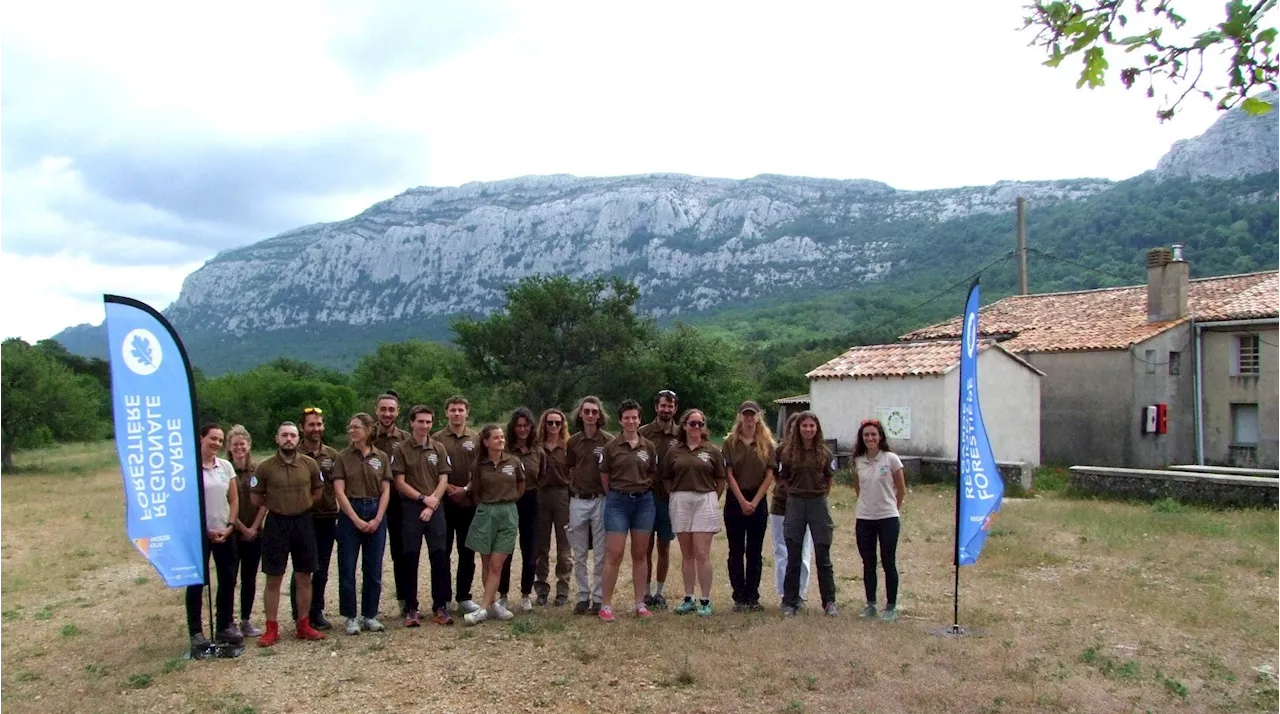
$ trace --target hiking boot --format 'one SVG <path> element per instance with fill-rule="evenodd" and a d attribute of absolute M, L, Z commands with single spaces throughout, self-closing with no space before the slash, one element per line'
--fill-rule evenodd
<path fill-rule="evenodd" d="M 265 631 L 258 639 L 258 645 L 261 647 L 270 647 L 277 643 L 279 639 L 279 634 L 278 621 L 267 621 Z"/>
<path fill-rule="evenodd" d="M 797 615 L 797 608 L 789 605 L 783 605 L 781 608 L 781 614 L 785 617 L 793 617 Z"/>
<path fill-rule="evenodd" d="M 584 615 L 590 613 L 590 603 L 586 601 L 579 601 L 575 606 L 573 611 L 575 615 Z"/>
<path fill-rule="evenodd" d="M 411 609 L 405 614 L 404 626 L 407 628 L 419 627 L 421 624 L 421 616 L 417 609 Z"/>
<path fill-rule="evenodd" d="M 745 604 L 744 608 L 746 612 L 764 612 L 765 610 L 764 606 L 757 600 Z"/>
<path fill-rule="evenodd" d="M 646 604 L 654 611 L 665 611 L 668 607 L 668 603 L 663 594 L 655 594 L 652 598 L 652 602 Z"/>
<path fill-rule="evenodd" d="M 433 622 L 438 625 L 445 626 L 449 626 L 454 624 L 454 620 L 449 613 L 447 607 L 441 607 L 436 610 L 433 618 Z"/>
<path fill-rule="evenodd" d="M 876 605 L 869 603 L 862 610 L 859 615 L 860 618 L 866 619 L 875 618 L 877 614 Z"/>
<path fill-rule="evenodd" d="M 675 614 L 688 614 L 697 611 L 698 607 L 696 602 L 691 598 L 684 598 L 674 609 Z"/>
<path fill-rule="evenodd" d="M 364 630 L 371 632 L 381 632 L 385 630 L 385 626 L 374 617 L 363 618 L 362 626 Z"/>
<path fill-rule="evenodd" d="M 838 608 L 836 602 L 832 601 L 824 605 L 824 611 L 827 616 L 834 617 L 838 615 Z"/>
<path fill-rule="evenodd" d="M 697 609 L 697 614 L 701 617 L 708 617 L 712 615 L 712 606 L 709 600 L 700 604 Z"/>
<path fill-rule="evenodd" d="M 352 636 L 359 635 L 361 630 L 359 618 L 352 617 L 347 619 L 345 629 L 346 634 Z"/>
<path fill-rule="evenodd" d="M 745 605 L 741 602 L 735 600 L 731 611 L 735 613 L 740 613 L 745 611 Z"/>
<path fill-rule="evenodd" d="M 211 647 L 212 643 L 201 631 L 190 636 L 190 648 L 193 655 L 198 652 L 204 651 Z"/>
<path fill-rule="evenodd" d="M 552 604 L 556 607 L 560 607 L 568 604 L 568 595 L 557 595 Z"/>
<path fill-rule="evenodd" d="M 316 641 L 326 639 L 326 635 L 313 627 L 308 616 L 297 620 L 295 635 L 296 639 Z"/>
<path fill-rule="evenodd" d="M 245 637 L 255 638 L 264 634 L 264 631 L 253 625 L 248 619 L 241 621 L 239 628 L 241 633 Z"/>
<path fill-rule="evenodd" d="M 318 630 L 330 630 L 332 627 L 332 623 L 325 618 L 323 612 L 318 611 L 311 614 L 310 619 L 310 623 L 312 627 Z"/>
<path fill-rule="evenodd" d="M 602 607 L 601 603 L 593 602 L 590 607 L 590 613 L 593 615 L 598 615 Z"/>
<path fill-rule="evenodd" d="M 538 595 L 536 599 L 536 605 L 540 607 L 546 607 L 549 603 L 547 595 Z M 562 603 L 557 603 L 557 605 L 564 604 Z"/>
<path fill-rule="evenodd" d="M 898 614 L 896 606 L 888 606 L 881 615 L 880 619 L 885 622 L 895 622 L 898 618 Z"/>
<path fill-rule="evenodd" d="M 243 643 L 243 635 L 233 625 L 216 632 L 214 640 L 217 642 L 237 645 Z"/>

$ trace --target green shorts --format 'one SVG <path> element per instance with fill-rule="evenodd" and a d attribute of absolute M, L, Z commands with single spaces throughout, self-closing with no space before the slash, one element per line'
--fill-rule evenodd
<path fill-rule="evenodd" d="M 497 504 L 479 504 L 471 524 L 465 545 L 476 553 L 485 554 L 501 553 L 509 555 L 514 552 L 518 531 L 518 511 L 515 503 L 501 503 Z"/>

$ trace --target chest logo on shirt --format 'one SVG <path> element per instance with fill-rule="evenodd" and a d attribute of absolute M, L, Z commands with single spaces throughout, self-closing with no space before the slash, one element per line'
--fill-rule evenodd
<path fill-rule="evenodd" d="M 430 464 L 430 465 L 434 467 L 438 464 L 438 456 L 433 451 L 427 455 L 427 460 Z"/>
<path fill-rule="evenodd" d="M 334 463 L 333 459 L 327 457 L 320 462 L 321 468 L 326 471 L 332 470 Z"/>
<path fill-rule="evenodd" d="M 463 449 L 469 452 L 474 450 L 475 446 L 474 442 L 470 439 L 466 439 L 461 442 L 461 445 Z"/>
<path fill-rule="evenodd" d="M 250 478 L 249 482 L 250 488 L 258 486 L 258 479 L 255 475 Z"/>
<path fill-rule="evenodd" d="M 368 463 L 372 470 L 376 472 L 380 470 L 382 466 L 381 460 L 375 457 L 370 459 Z"/>
<path fill-rule="evenodd" d="M 705 463 L 711 463 L 712 457 L 710 453 L 703 451 L 705 452 L 698 452 L 698 459 Z"/>
<path fill-rule="evenodd" d="M 830 462 L 829 466 L 832 471 L 834 471 L 838 470 L 837 460 L 833 458 Z"/>
<path fill-rule="evenodd" d="M 504 475 L 513 477 L 515 473 L 515 469 L 513 465 L 507 464 L 502 467 L 501 471 Z"/>
<path fill-rule="evenodd" d="M 671 448 L 676 446 L 679 442 L 676 438 L 671 438 L 668 443 L 668 448 Z"/>
<path fill-rule="evenodd" d="M 641 450 L 636 452 L 636 458 L 643 463 L 647 464 L 650 460 L 650 456 L 647 450 Z"/>
<path fill-rule="evenodd" d="M 603 446 L 596 446 L 593 451 L 594 455 L 598 457 L 602 456 L 603 452 Z"/>

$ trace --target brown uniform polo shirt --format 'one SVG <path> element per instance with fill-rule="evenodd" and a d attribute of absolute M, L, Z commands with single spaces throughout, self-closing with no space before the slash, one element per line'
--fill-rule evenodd
<path fill-rule="evenodd" d="M 253 475 L 250 479 L 250 491 L 261 495 L 269 513 L 289 516 L 300 515 L 309 511 L 313 503 L 312 492 L 322 487 L 322 478 L 319 466 L 314 459 L 299 452 L 295 453 L 291 461 L 286 459 L 278 452 L 257 465 Z"/>
<path fill-rule="evenodd" d="M 664 430 L 656 418 L 654 421 L 640 427 L 639 432 L 641 436 L 651 441 L 657 450 L 658 462 L 660 466 L 670 448 L 681 441 L 682 435 L 680 428 L 674 419 L 670 423 Z M 655 499 L 666 502 L 669 498 L 666 488 L 661 478 L 656 478 L 654 482 Z"/>
<path fill-rule="evenodd" d="M 252 527 L 257 514 L 258 506 L 252 504 L 250 482 L 257 467 L 251 460 L 246 468 L 240 468 L 233 466 L 236 472 L 236 486 L 238 493 L 238 519 L 246 527 Z"/>
<path fill-rule="evenodd" d="M 405 483 L 422 494 L 429 496 L 433 494 L 439 484 L 441 476 L 448 477 L 452 470 L 450 458 L 444 447 L 428 436 L 424 445 L 411 440 L 400 442 L 392 456 L 391 471 L 393 475 L 404 474 Z"/>
<path fill-rule="evenodd" d="M 572 495 L 582 498 L 595 498 L 603 495 L 603 488 L 600 478 L 599 464 L 606 444 L 612 439 L 613 435 L 603 430 L 597 430 L 593 437 L 587 437 L 584 431 L 577 432 L 570 437 L 567 453 L 566 463 L 570 470 L 570 488 Z"/>
<path fill-rule="evenodd" d="M 810 498 L 825 496 L 827 492 L 827 486 L 834 476 L 835 467 L 834 460 L 825 448 L 797 448 L 795 454 L 789 457 L 779 452 L 778 478 L 786 480 L 786 489 L 789 496 Z"/>
<path fill-rule="evenodd" d="M 690 450 L 682 440 L 667 452 L 667 456 L 662 465 L 664 478 L 669 493 L 684 491 L 702 493 L 717 491 L 717 484 L 726 480 L 723 456 L 715 446 L 708 442 L 702 442 L 696 449 Z"/>
<path fill-rule="evenodd" d="M 449 477 L 449 483 L 454 486 L 464 486 L 468 484 L 471 476 L 473 464 L 482 452 L 484 448 L 477 432 L 469 427 L 465 428 L 461 436 L 454 435 L 447 427 L 432 434 L 434 439 L 444 447 L 451 460 L 451 471 Z M 476 502 L 473 494 L 469 494 L 459 506 L 473 506 Z"/>
<path fill-rule="evenodd" d="M 543 472 L 545 468 L 546 453 L 542 446 L 536 445 L 527 450 L 507 449 L 509 453 L 521 460 L 526 477 L 525 490 L 537 490 Z"/>
<path fill-rule="evenodd" d="M 314 502 L 311 509 L 315 515 L 337 515 L 338 508 L 332 480 L 332 473 L 338 458 L 338 451 L 332 447 L 322 444 L 320 449 L 315 452 L 308 451 L 304 444 L 299 447 L 299 451 L 316 460 L 320 468 L 323 482 L 323 489 L 321 498 Z"/>
<path fill-rule="evenodd" d="M 651 441 L 637 434 L 637 444 L 634 448 L 620 435 L 609 442 L 604 449 L 600 471 L 609 475 L 609 489 L 627 493 L 642 493 L 651 489 L 657 470 L 657 450 Z"/>
<path fill-rule="evenodd" d="M 347 499 L 380 499 L 382 482 L 391 480 L 391 472 L 389 460 L 385 453 L 376 448 L 371 448 L 367 454 L 362 454 L 353 446 L 342 451 L 336 461 L 332 477 L 334 481 L 343 481 Z"/>
<path fill-rule="evenodd" d="M 539 488 L 554 487 L 569 487 L 569 472 L 567 463 L 568 453 L 566 447 L 562 446 L 547 449 L 544 443 L 544 467 L 538 481 Z"/>
<path fill-rule="evenodd" d="M 411 433 L 393 425 L 389 431 L 383 431 L 380 423 L 375 422 L 374 433 L 370 441 L 371 446 L 381 451 L 390 458 L 400 443 L 413 441 Z"/>
<path fill-rule="evenodd" d="M 771 442 L 768 446 L 766 459 L 761 461 L 754 443 L 747 443 L 735 438 L 725 440 L 722 450 L 727 464 L 733 471 L 734 478 L 744 495 L 749 492 L 754 493 L 763 485 L 767 470 L 773 468 L 776 462 L 775 448 Z"/>
<path fill-rule="evenodd" d="M 478 503 L 489 504 L 515 503 L 522 494 L 526 478 L 523 462 L 511 453 L 503 452 L 496 464 L 486 456 L 481 456 L 473 468 L 471 483 L 471 493 Z"/>

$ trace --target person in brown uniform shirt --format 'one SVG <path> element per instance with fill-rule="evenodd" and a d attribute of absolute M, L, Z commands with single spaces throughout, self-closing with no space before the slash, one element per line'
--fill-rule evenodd
<path fill-rule="evenodd" d="M 407 594 L 405 627 L 415 627 L 421 624 L 417 583 L 422 545 L 426 540 L 430 567 L 433 621 L 440 625 L 450 625 L 454 622 L 448 611 L 450 568 L 446 539 L 444 500 L 452 467 L 449 457 L 443 446 L 430 437 L 434 419 L 432 410 L 423 404 L 410 408 L 409 417 L 412 433 L 411 439 L 400 442 L 391 458 L 395 485 L 401 497 L 406 574 L 412 589 Z"/>
<path fill-rule="evenodd" d="M 801 604 L 799 588 L 803 540 L 807 530 L 812 534 L 817 564 L 819 586 L 824 610 L 830 616 L 836 615 L 834 571 L 830 553 L 833 538 L 834 526 L 827 500 L 834 476 L 835 466 L 834 459 L 823 439 L 820 421 L 812 411 L 800 412 L 791 424 L 778 451 L 779 458 L 777 478 L 785 484 L 787 495 L 787 508 L 783 527 L 788 554 L 788 563 L 784 584 L 783 615 L 794 615 Z"/>
<path fill-rule="evenodd" d="M 604 494 L 600 477 L 599 464 L 605 446 L 614 436 L 603 429 L 608 421 L 601 402 L 595 395 L 582 398 L 575 410 L 574 420 L 578 430 L 570 437 L 566 460 L 570 477 L 570 515 L 567 533 L 573 552 L 575 577 L 578 591 L 574 614 L 584 614 L 598 610 L 603 601 L 603 577 L 605 555 Z M 591 587 L 588 587 L 587 555 L 589 547 L 594 553 Z"/>
<path fill-rule="evenodd" d="M 570 501 L 567 460 L 568 426 L 566 415 L 560 409 L 552 408 L 542 412 L 537 431 L 537 438 L 545 454 L 543 471 L 538 478 L 537 556 L 535 577 L 536 603 L 541 606 L 547 605 L 550 592 L 548 578 L 550 571 L 550 554 L 553 533 L 556 546 L 556 593 L 554 604 L 560 606 L 566 604 L 569 596 L 569 578 L 573 570 L 573 557 L 567 534 Z"/>
<path fill-rule="evenodd" d="M 475 502 L 467 488 L 476 456 L 481 447 L 478 434 L 467 425 L 469 402 L 464 396 L 456 395 L 448 399 L 445 406 L 447 426 L 433 434 L 433 438 L 444 446 L 452 462 L 445 502 L 446 530 L 446 551 L 453 550 L 456 542 L 457 558 L 455 585 L 458 611 L 465 613 L 475 612 L 481 607 L 473 601 L 472 588 L 475 571 L 475 553 L 467 546 L 468 534 L 476 509 Z"/>
<path fill-rule="evenodd" d="M 522 598 L 519 607 L 522 612 L 532 611 L 533 607 L 531 597 L 535 578 L 536 558 L 536 531 L 538 515 L 538 483 L 544 470 L 546 453 L 537 441 L 534 416 L 531 410 L 522 406 L 515 410 L 506 428 L 505 435 L 506 450 L 521 460 L 527 477 L 525 490 L 517 504 L 519 527 L 518 543 L 522 561 L 520 589 Z M 512 558 L 507 558 L 504 562 L 498 590 L 498 598 L 504 608 L 508 607 L 507 597 L 510 589 Z"/>
<path fill-rule="evenodd" d="M 772 435 L 767 425 L 758 418 L 762 410 L 755 401 L 746 401 L 740 406 L 738 416 L 722 447 L 727 465 L 728 493 L 724 506 L 724 521 L 729 543 L 728 572 L 733 594 L 735 611 L 761 611 L 759 588 L 763 565 L 763 545 L 768 524 L 767 493 L 773 482 L 776 457 Z"/>
<path fill-rule="evenodd" d="M 261 561 L 262 547 L 261 531 L 267 514 L 266 508 L 252 501 L 250 490 L 250 481 L 256 468 L 251 455 L 252 439 L 246 428 L 238 424 L 227 431 L 227 452 L 236 474 L 236 485 L 238 492 L 238 512 L 234 525 L 237 532 L 237 546 L 240 572 L 240 633 L 246 637 L 258 637 L 264 633 L 251 622 Z"/>
<path fill-rule="evenodd" d="M 638 434 L 642 416 L 640 404 L 633 400 L 624 400 L 619 407 L 621 434 L 607 444 L 601 458 L 601 479 L 606 495 L 604 516 L 606 536 L 606 558 L 604 574 L 603 601 L 599 616 L 605 623 L 614 621 L 612 600 L 629 532 L 631 537 L 631 552 L 634 595 L 634 612 L 638 617 L 647 618 L 653 616 L 645 603 L 645 563 L 655 515 L 653 487 L 657 470 L 657 450 L 651 441 Z"/>
<path fill-rule="evenodd" d="M 646 556 L 646 590 L 645 605 L 655 610 L 666 610 L 667 602 L 663 591 L 668 574 L 670 543 L 676 538 L 670 521 L 669 498 L 661 479 L 657 479 L 654 486 L 655 508 L 654 536 Z M 656 415 L 654 420 L 640 428 L 640 435 L 650 440 L 658 450 L 659 464 L 671 446 L 678 442 L 682 436 L 680 428 L 675 420 L 678 404 L 677 394 L 668 388 L 657 393 L 654 404 Z M 656 550 L 656 586 L 654 576 Z"/>
<path fill-rule="evenodd" d="M 464 616 L 466 624 L 475 625 L 491 617 L 503 620 L 511 619 L 514 615 L 496 599 L 503 563 L 514 551 L 518 528 L 518 513 L 516 505 L 525 488 L 526 478 L 522 461 L 516 456 L 505 451 L 505 436 L 500 425 L 491 424 L 482 428 L 479 437 L 484 449 L 472 468 L 471 482 L 467 488 L 478 504 L 468 535 L 468 547 L 481 555 L 483 595 L 483 607 Z"/>
<path fill-rule="evenodd" d="M 276 431 L 277 452 L 259 464 L 250 480 L 251 499 L 255 505 L 266 508 L 267 514 L 262 533 L 262 569 L 267 576 L 265 596 L 266 630 L 258 641 L 259 646 L 270 647 L 279 640 L 278 612 L 282 581 L 288 562 L 292 558 L 299 611 L 309 613 L 311 597 L 311 573 L 316 569 L 317 559 L 314 525 L 309 508 L 322 494 L 322 476 L 318 464 L 308 456 L 298 453 L 299 433 L 294 422 L 283 422 Z M 299 639 L 318 640 L 326 636 L 311 626 L 308 615 L 297 619 L 295 636 Z"/>
<path fill-rule="evenodd" d="M 332 480 L 332 472 L 338 456 L 337 450 L 323 443 L 325 427 L 323 412 L 320 408 L 308 407 L 303 409 L 302 420 L 303 439 L 300 449 L 302 453 L 316 460 L 320 467 L 324 483 L 322 495 L 313 505 L 311 510 L 313 517 L 317 543 L 317 567 L 311 576 L 312 586 L 312 596 L 310 612 L 310 623 L 318 629 L 327 631 L 332 625 L 324 616 L 325 596 L 331 560 L 335 544 L 336 522 L 338 510 Z M 291 580 L 290 598 L 293 615 L 297 619 L 296 587 Z"/>
<path fill-rule="evenodd" d="M 416 592 L 417 584 L 408 579 L 407 560 L 404 554 L 404 539 L 402 529 L 402 510 L 400 493 L 392 488 L 386 515 L 388 548 L 393 566 L 393 576 L 396 598 L 400 607 L 400 617 L 406 617 L 408 593 L 411 589 Z M 398 394 L 392 390 L 379 395 L 375 403 L 375 413 L 377 421 L 371 441 L 373 447 L 381 451 L 390 458 L 399 444 L 410 439 L 410 434 L 396 426 L 400 408 Z"/>
<path fill-rule="evenodd" d="M 385 513 L 390 501 L 390 458 L 370 443 L 374 427 L 373 419 L 368 414 L 358 413 L 351 418 L 348 425 L 349 446 L 340 453 L 334 467 L 333 478 L 336 498 L 340 509 L 336 529 L 338 552 L 340 614 L 346 618 L 346 634 L 358 635 L 361 630 L 379 632 L 386 629 L 377 618 L 382 587 L 383 561 L 386 545 Z M 355 574 L 357 557 L 362 563 L 362 583 L 359 614 L 357 610 Z"/>
<path fill-rule="evenodd" d="M 680 545 L 685 598 L 674 610 L 678 615 L 695 612 L 704 617 L 712 615 L 710 596 L 712 577 L 710 554 L 712 538 L 720 529 L 719 497 L 727 484 L 723 455 L 710 441 L 704 412 L 691 408 L 682 415 L 680 422 L 685 437 L 669 450 L 662 464 L 662 474 L 669 492 L 672 523 Z M 701 600 L 695 604 L 694 597 L 695 584 L 701 586 Z"/>
<path fill-rule="evenodd" d="M 787 566 L 787 549 L 783 531 L 787 501 L 785 484 L 775 477 L 769 509 L 769 527 L 772 539 L 775 568 L 775 587 L 777 595 L 781 599 L 785 593 L 784 585 Z M 800 565 L 800 577 L 799 594 L 802 604 L 809 589 L 813 550 L 812 534 L 806 530 L 802 551 L 802 559 Z M 792 413 L 788 418 L 783 428 L 782 435 L 787 434 L 799 413 Z"/>

